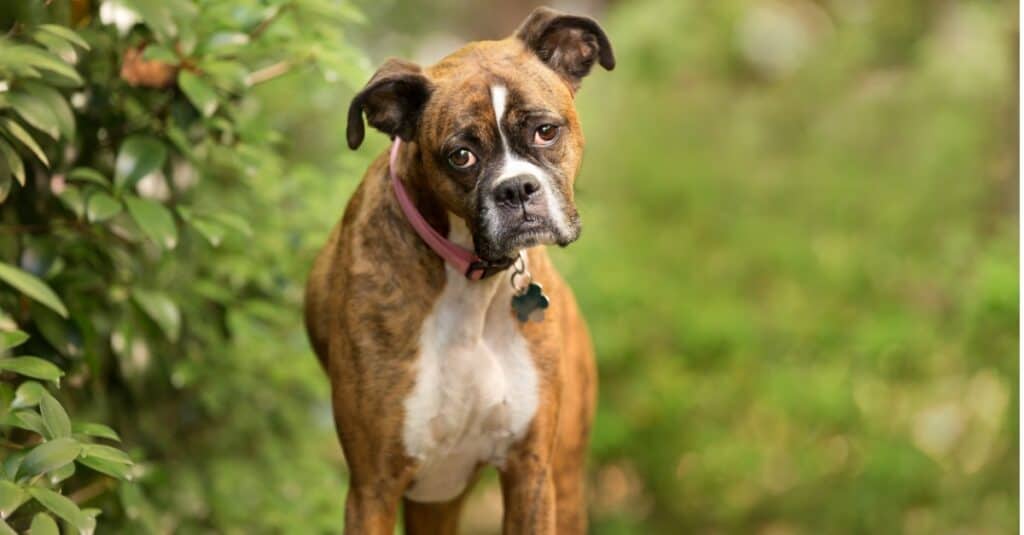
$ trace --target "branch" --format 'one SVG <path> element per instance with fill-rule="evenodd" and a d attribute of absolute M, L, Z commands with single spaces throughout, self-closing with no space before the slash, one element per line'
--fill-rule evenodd
<path fill-rule="evenodd" d="M 103 494 L 108 490 L 113 487 L 114 480 L 107 477 L 103 477 L 94 481 L 88 485 L 77 490 L 68 496 L 70 500 L 79 505 L 89 501 L 98 496 Z"/>
<path fill-rule="evenodd" d="M 15 443 L 7 439 L 2 439 L 0 442 L 0 446 L 12 449 L 20 450 L 24 449 L 29 446 Z"/>
<path fill-rule="evenodd" d="M 289 72 L 295 66 L 290 60 L 284 60 L 255 71 L 249 74 L 246 80 L 249 86 L 254 86 L 281 76 Z"/>
<path fill-rule="evenodd" d="M 249 33 L 250 40 L 255 40 L 261 36 L 269 27 L 273 22 L 279 18 L 282 13 L 290 7 L 288 4 L 279 9 L 274 13 L 262 21 L 251 31 Z"/>

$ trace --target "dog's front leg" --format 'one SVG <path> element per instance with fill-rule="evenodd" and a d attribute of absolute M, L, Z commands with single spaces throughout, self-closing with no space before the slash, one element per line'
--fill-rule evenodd
<path fill-rule="evenodd" d="M 552 440 L 557 420 L 557 409 L 538 414 L 523 441 L 512 447 L 499 471 L 504 504 L 503 531 L 504 535 L 537 534 L 556 534 L 556 493 L 552 471 Z M 546 407 L 558 407 L 553 401 Z"/>
<path fill-rule="evenodd" d="M 535 534 L 554 534 L 556 525 L 555 489 L 549 464 L 538 456 L 531 456 L 512 465 L 512 458 L 500 476 L 504 504 L 503 531 L 504 535 Z"/>
<path fill-rule="evenodd" d="M 353 481 L 353 485 L 349 490 L 346 500 L 345 521 L 345 535 L 393 535 L 395 528 L 401 492 L 392 482 L 379 481 L 359 484 Z"/>

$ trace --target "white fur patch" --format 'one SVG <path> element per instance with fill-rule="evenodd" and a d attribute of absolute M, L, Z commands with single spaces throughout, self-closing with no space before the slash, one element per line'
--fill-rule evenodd
<path fill-rule="evenodd" d="M 498 275 L 482 281 L 470 281 L 447 265 L 445 287 L 422 326 L 415 386 L 404 404 L 403 443 L 408 454 L 420 462 L 413 484 L 406 493 L 407 498 L 421 502 L 448 501 L 462 492 L 479 462 L 501 466 L 509 446 L 524 436 L 538 406 L 538 378 L 528 346 L 509 310 L 511 289 L 506 277 Z M 450 216 L 452 230 L 449 238 L 464 245 L 471 242 L 471 236 L 463 220 Z"/>
<path fill-rule="evenodd" d="M 559 201 L 561 195 L 553 183 L 553 179 L 548 172 L 533 163 L 514 154 L 510 149 L 505 131 L 502 127 L 502 120 L 506 111 L 508 91 L 506 87 L 501 85 L 491 86 L 491 97 L 497 125 L 503 148 L 503 165 L 494 183 L 497 184 L 505 180 L 525 174 L 535 176 L 540 181 L 547 210 L 552 222 L 564 236 L 569 234 L 569 228 L 562 205 Z M 487 199 L 489 214 L 495 214 L 493 201 Z M 496 225 L 497 222 L 488 220 L 487 225 Z"/>
<path fill-rule="evenodd" d="M 494 111 L 496 121 L 499 127 L 503 142 L 505 139 L 500 127 L 501 121 L 504 116 L 505 110 L 507 103 L 507 98 L 508 92 L 506 87 L 501 85 L 496 85 L 491 87 L 491 91 L 492 107 Z"/>

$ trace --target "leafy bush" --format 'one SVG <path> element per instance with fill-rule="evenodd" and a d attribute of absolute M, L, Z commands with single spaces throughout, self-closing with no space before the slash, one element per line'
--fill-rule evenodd
<path fill-rule="evenodd" d="M 346 1 L 304 0 L 222 2 L 181 0 L 110 0 L 103 2 L 17 2 L 0 7 L 0 169 L 0 326 L 2 330 L 0 402 L 0 454 L 5 466 L 0 478 L 0 528 L 56 532 L 51 513 L 82 533 L 92 532 L 96 519 L 116 532 L 226 529 L 234 525 L 265 526 L 316 525 L 315 499 L 300 507 L 286 507 L 277 488 L 245 495 L 265 503 L 237 503 L 239 476 L 222 486 L 216 474 L 238 472 L 240 460 L 272 457 L 283 474 L 323 469 L 305 459 L 299 437 L 309 434 L 310 408 L 323 389 L 306 374 L 263 376 L 263 365 L 283 352 L 238 337 L 293 339 L 300 278 L 271 257 L 288 254 L 286 247 L 253 240 L 268 223 L 256 215 L 279 209 L 281 192 L 267 185 L 280 178 L 282 137 L 258 114 L 254 89 L 285 74 L 317 75 L 326 80 L 365 80 L 364 60 L 345 40 L 342 28 L 362 18 Z M 324 508 L 324 525 L 338 526 L 338 508 Z M 291 442 L 264 439 L 271 434 L 292 437 L 296 451 L 279 451 Z M 335 490 L 344 488 L 334 475 L 306 477 L 326 479 Z M 110 445 L 120 434 L 131 456 Z M 324 500 L 341 501 L 338 494 L 324 492 Z M 241 351 L 249 351 L 249 361 L 232 358 Z M 265 486 L 267 471 L 254 481 Z"/>

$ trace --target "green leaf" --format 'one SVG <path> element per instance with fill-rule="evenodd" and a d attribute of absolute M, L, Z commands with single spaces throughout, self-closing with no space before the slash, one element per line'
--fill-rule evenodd
<path fill-rule="evenodd" d="M 15 479 L 16 475 L 21 463 L 27 452 L 23 450 L 11 452 L 3 462 L 3 476 L 11 480 Z"/>
<path fill-rule="evenodd" d="M 115 185 L 119 188 L 131 187 L 143 177 L 162 168 L 166 159 L 166 147 L 157 139 L 147 136 L 132 136 L 122 143 L 115 162 Z"/>
<path fill-rule="evenodd" d="M 166 249 L 173 249 L 177 242 L 177 230 L 173 216 L 170 211 L 158 202 L 130 195 L 124 197 L 124 201 L 131 216 L 145 234 Z"/>
<path fill-rule="evenodd" d="M 84 82 L 75 69 L 58 57 L 37 47 L 28 45 L 17 45 L 13 46 L 6 46 L 0 49 L 0 57 L 6 64 L 22 63 L 36 71 L 46 71 L 56 76 L 63 82 L 68 82 L 72 85 L 80 85 Z"/>
<path fill-rule="evenodd" d="M 154 32 L 160 41 L 163 41 L 173 37 L 177 34 L 177 26 L 170 8 L 165 0 L 128 0 L 123 2 L 124 6 L 133 9 L 147 26 Z"/>
<path fill-rule="evenodd" d="M 168 124 L 165 133 L 167 137 L 178 151 L 188 158 L 194 160 L 196 159 L 195 148 L 192 143 L 188 138 L 183 129 L 173 124 Z"/>
<path fill-rule="evenodd" d="M 157 61 L 169 64 L 178 64 L 180 60 L 178 56 L 169 48 L 161 45 L 153 44 L 148 44 L 143 53 L 143 58 L 150 61 Z"/>
<path fill-rule="evenodd" d="M 10 481 L 0 480 L 0 519 L 6 519 L 22 504 L 28 499 L 28 494 L 16 484 Z"/>
<path fill-rule="evenodd" d="M 11 406 L 16 409 L 33 407 L 37 405 L 42 397 L 46 392 L 45 388 L 40 383 L 33 381 L 24 381 L 17 389 L 13 400 Z"/>
<path fill-rule="evenodd" d="M 218 105 L 218 97 L 214 89 L 204 81 L 194 74 L 187 70 L 183 70 L 179 73 L 178 80 L 179 86 L 191 102 L 204 117 L 210 117 L 215 112 Z"/>
<path fill-rule="evenodd" d="M 62 26 L 51 24 L 42 24 L 36 30 L 51 34 L 61 38 L 69 42 L 78 47 L 88 50 L 91 48 L 88 43 L 72 29 Z"/>
<path fill-rule="evenodd" d="M 219 246 L 222 242 L 225 234 L 225 231 L 223 227 L 206 219 L 196 218 L 191 221 L 192 226 L 212 245 L 215 247 Z"/>
<path fill-rule="evenodd" d="M 237 215 L 232 213 L 223 212 L 221 213 L 210 214 L 209 218 L 237 232 L 245 237 L 253 237 L 253 231 L 248 221 Z"/>
<path fill-rule="evenodd" d="M 18 535 L 16 531 L 12 528 L 4 521 L 0 519 L 0 535 Z"/>
<path fill-rule="evenodd" d="M 51 472 L 50 473 L 48 479 L 51 486 L 56 486 L 61 482 L 69 478 L 75 474 L 75 463 L 70 463 L 62 467 Z"/>
<path fill-rule="evenodd" d="M 18 475 L 22 477 L 31 477 L 58 469 L 71 462 L 78 457 L 81 450 L 81 445 L 73 439 L 65 437 L 66 438 L 56 438 L 32 448 L 24 458 L 18 471 Z"/>
<path fill-rule="evenodd" d="M 40 415 L 34 411 L 24 410 L 9 413 L 4 418 L 3 423 L 9 425 L 34 432 L 42 436 L 46 436 L 47 431 Z"/>
<path fill-rule="evenodd" d="M 121 209 L 121 204 L 115 198 L 108 194 L 103 192 L 95 192 L 89 196 L 87 203 L 86 210 L 87 219 L 91 222 L 102 222 L 120 213 Z"/>
<path fill-rule="evenodd" d="M 27 296 L 51 309 L 67 319 L 68 313 L 65 305 L 46 283 L 27 272 L 4 262 L 0 262 L 0 279 L 6 282 Z"/>
<path fill-rule="evenodd" d="M 8 136 L 17 141 L 30 150 L 45 166 L 49 167 L 50 163 L 42 149 L 30 134 L 20 125 L 16 122 L 8 118 L 0 118 L 0 127 L 6 129 Z"/>
<path fill-rule="evenodd" d="M 107 178 L 97 171 L 87 167 L 78 167 L 69 172 L 67 176 L 68 180 L 92 183 L 106 188 L 110 188 L 110 183 Z"/>
<path fill-rule="evenodd" d="M 30 37 L 62 59 L 70 58 L 74 58 L 76 52 L 73 46 L 67 41 L 52 34 L 44 32 L 37 31 L 32 33 Z"/>
<path fill-rule="evenodd" d="M 131 479 L 131 468 L 133 463 L 130 457 L 124 452 L 116 448 L 95 444 L 84 445 L 78 462 L 93 469 L 120 479 L 126 480 Z"/>
<path fill-rule="evenodd" d="M 120 442 L 121 440 L 118 434 L 111 428 L 103 424 L 95 423 L 73 423 L 72 428 L 75 433 L 77 433 L 89 436 L 103 438 Z"/>
<path fill-rule="evenodd" d="M 201 62 L 199 66 L 204 75 L 208 77 L 213 85 L 222 90 L 230 92 L 240 92 L 246 88 L 249 74 L 248 70 L 242 63 L 235 61 L 207 59 Z"/>
<path fill-rule="evenodd" d="M 38 487 L 30 487 L 29 492 L 33 498 L 53 513 L 68 522 L 81 533 L 92 533 L 95 528 L 95 519 L 83 513 L 75 503 L 69 499 L 49 489 Z"/>
<path fill-rule="evenodd" d="M 170 341 L 176 341 L 180 333 L 181 314 L 173 300 L 161 293 L 148 291 L 136 288 L 133 292 L 133 298 L 136 303 L 161 329 Z"/>
<path fill-rule="evenodd" d="M 49 431 L 51 437 L 58 438 L 64 438 L 71 436 L 71 425 L 70 420 L 65 410 L 59 402 L 48 392 L 44 392 L 39 403 L 40 412 L 46 427 Z"/>
<path fill-rule="evenodd" d="M 215 247 L 219 246 L 222 242 L 226 232 L 224 226 L 203 217 L 195 215 L 186 207 L 180 205 L 177 209 L 182 218 L 186 221 L 202 235 L 211 245 Z"/>
<path fill-rule="evenodd" d="M 57 141 L 60 135 L 60 129 L 56 118 L 47 103 L 35 95 L 17 92 L 11 92 L 8 97 L 15 110 L 27 123 Z"/>
<path fill-rule="evenodd" d="M 59 133 L 66 139 L 70 139 L 74 138 L 75 130 L 75 123 L 74 114 L 64 96 L 58 91 L 44 84 L 33 82 L 26 82 L 21 85 L 27 93 L 42 101 L 52 115 Z"/>
<path fill-rule="evenodd" d="M 29 377 L 57 382 L 64 374 L 62 370 L 50 362 L 40 358 L 31 356 L 24 356 L 14 358 L 0 359 L 0 370 L 5 370 Z"/>
<path fill-rule="evenodd" d="M 26 175 L 23 162 L 21 158 L 10 144 L 2 139 L 0 139 L 0 154 L 6 162 L 8 167 L 20 185 L 24 187 L 26 180 Z"/>
<path fill-rule="evenodd" d="M 87 444 L 83 446 L 81 454 L 84 457 L 88 457 L 101 459 L 117 463 L 131 465 L 133 462 L 129 455 L 121 450 L 110 446 L 95 444 Z"/>
<path fill-rule="evenodd" d="M 37 328 L 41 333 L 43 337 L 53 348 L 58 350 L 63 355 L 76 358 L 82 354 L 82 345 L 81 334 L 74 322 L 61 318 L 55 313 L 37 304 L 33 304 L 31 314 Z M 55 262 L 61 261 L 59 257 Z"/>
<path fill-rule="evenodd" d="M 29 533 L 32 535 L 60 535 L 59 529 L 54 519 L 49 514 L 41 512 L 34 516 L 30 526 Z"/>
<path fill-rule="evenodd" d="M 79 463 L 92 469 L 122 480 L 132 480 L 132 469 L 131 465 L 111 461 L 96 457 L 83 457 L 78 459 Z"/>
<path fill-rule="evenodd" d="M 4 161 L 0 160 L 0 203 L 4 202 L 8 197 L 13 186 L 13 182 L 11 174 Z"/>
<path fill-rule="evenodd" d="M 69 183 L 57 196 L 61 203 L 79 218 L 84 216 L 85 210 L 85 201 L 79 188 Z"/>
<path fill-rule="evenodd" d="M 211 35 L 201 46 L 201 55 L 206 56 L 223 56 L 235 54 L 239 50 L 249 44 L 250 38 L 247 33 L 230 31 L 221 31 Z"/>
<path fill-rule="evenodd" d="M 16 347 L 20 345 L 29 339 L 28 335 L 22 331 L 18 330 L 11 331 L 0 331 L 0 351 L 2 351 Z"/>

